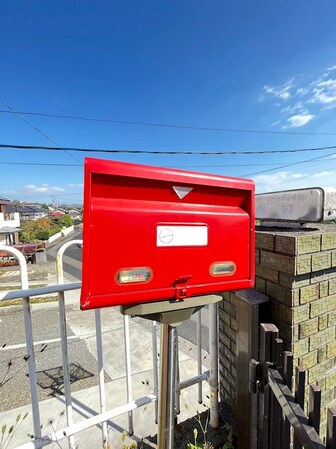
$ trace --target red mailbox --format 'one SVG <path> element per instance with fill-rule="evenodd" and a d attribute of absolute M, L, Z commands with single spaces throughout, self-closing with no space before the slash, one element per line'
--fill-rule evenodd
<path fill-rule="evenodd" d="M 182 300 L 189 297 L 230 290 L 253 287 L 254 278 L 254 182 L 247 180 L 141 165 L 86 158 L 85 163 L 83 258 L 81 309 L 141 303 L 162 300 Z"/>

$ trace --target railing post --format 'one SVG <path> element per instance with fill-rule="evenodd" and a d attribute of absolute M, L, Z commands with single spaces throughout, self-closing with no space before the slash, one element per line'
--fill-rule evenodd
<path fill-rule="evenodd" d="M 41 432 L 40 417 L 39 404 L 37 382 L 35 358 L 33 339 L 31 314 L 30 301 L 30 297 L 23 297 L 23 308 L 25 331 L 27 353 L 29 374 L 29 378 L 31 394 L 31 399 L 34 433 L 35 440 L 41 437 Z M 6 251 L 14 255 L 18 260 L 20 268 L 21 286 L 22 290 L 29 289 L 27 264 L 24 256 L 18 249 L 7 246 L 0 246 L 0 251 Z"/>
<path fill-rule="evenodd" d="M 96 309 L 95 312 L 96 339 L 97 349 L 98 374 L 99 380 L 99 387 L 100 409 L 100 413 L 104 413 L 106 411 L 105 392 L 104 370 L 103 357 L 102 334 L 101 317 L 101 313 L 100 309 Z M 108 438 L 107 423 L 105 420 L 102 424 L 103 449 L 108 449 Z"/>
<path fill-rule="evenodd" d="M 66 408 L 67 425 L 69 426 L 73 425 L 72 401 L 71 392 L 71 384 L 68 353 L 66 320 L 65 301 L 65 297 L 64 292 L 58 292 L 59 304 L 59 309 L 60 331 L 62 350 L 63 375 L 64 383 L 64 389 Z M 67 248 L 75 244 L 81 244 L 83 240 L 72 240 L 61 246 L 58 251 L 56 257 L 56 262 L 57 284 L 59 285 L 64 283 L 63 261 L 63 254 Z M 75 449 L 75 439 L 72 435 L 69 439 L 69 443 L 70 449 Z"/>
<path fill-rule="evenodd" d="M 125 353 L 126 375 L 127 402 L 130 403 L 132 400 L 132 388 L 131 369 L 130 346 L 129 323 L 129 318 L 126 314 L 123 317 L 124 330 L 125 344 Z M 133 412 L 129 410 L 128 414 L 129 428 L 129 435 L 132 436 L 134 432 L 133 425 Z"/>

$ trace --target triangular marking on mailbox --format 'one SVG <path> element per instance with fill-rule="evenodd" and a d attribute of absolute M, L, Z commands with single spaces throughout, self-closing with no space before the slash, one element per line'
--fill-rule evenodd
<path fill-rule="evenodd" d="M 177 186 L 173 186 L 173 189 L 179 198 L 182 199 L 187 195 L 194 189 L 190 187 Z"/>

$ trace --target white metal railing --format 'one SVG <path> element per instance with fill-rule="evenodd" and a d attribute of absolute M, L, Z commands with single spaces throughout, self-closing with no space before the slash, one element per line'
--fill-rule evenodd
<path fill-rule="evenodd" d="M 158 369 L 157 323 L 153 320 L 152 327 L 153 379 L 154 383 L 153 393 L 136 399 L 132 398 L 131 360 L 130 356 L 129 321 L 128 316 L 123 315 L 127 403 L 111 410 L 106 411 L 103 350 L 103 341 L 100 309 L 95 309 L 95 317 L 97 352 L 97 361 L 99 388 L 99 413 L 78 423 L 74 423 L 70 378 L 65 297 L 64 293 L 81 288 L 81 282 L 76 282 L 64 284 L 63 265 L 62 260 L 64 252 L 69 246 L 82 244 L 82 240 L 73 240 L 63 245 L 58 251 L 56 261 L 57 285 L 29 289 L 27 263 L 22 253 L 14 248 L 7 246 L 0 246 L 0 251 L 5 250 L 17 258 L 20 267 L 21 283 L 21 290 L 0 292 L 0 302 L 6 300 L 23 299 L 23 310 L 30 385 L 32 415 L 33 419 L 34 439 L 18 447 L 20 449 L 30 449 L 42 447 L 66 438 L 71 449 L 76 448 L 75 435 L 90 427 L 100 425 L 102 430 L 102 443 L 103 449 L 107 447 L 108 436 L 107 421 L 128 413 L 129 435 L 133 435 L 133 410 L 155 401 L 155 422 L 158 423 L 158 413 L 157 400 L 159 392 Z M 38 391 L 30 301 L 32 297 L 50 294 L 58 292 L 58 300 L 63 368 L 66 421 L 66 427 L 41 436 L 40 408 L 38 397 Z M 210 371 L 202 371 L 201 324 L 201 313 L 198 311 L 197 326 L 197 374 L 189 379 L 180 382 L 178 364 L 178 345 L 176 352 L 177 364 L 175 400 L 177 413 L 179 413 L 179 395 L 182 390 L 198 383 L 198 401 L 202 403 L 202 381 L 207 380 L 210 385 L 210 425 L 214 428 L 218 428 L 218 357 L 217 312 L 216 304 L 210 304 L 209 309 L 209 339 Z"/>

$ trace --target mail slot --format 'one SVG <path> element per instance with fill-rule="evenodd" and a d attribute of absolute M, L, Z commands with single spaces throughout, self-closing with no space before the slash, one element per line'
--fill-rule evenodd
<path fill-rule="evenodd" d="M 81 308 L 85 309 L 166 300 L 186 300 L 190 297 L 236 289 L 251 288 L 254 281 L 254 182 L 247 180 L 141 165 L 87 158 L 85 163 L 82 290 L 81 295 Z"/>

